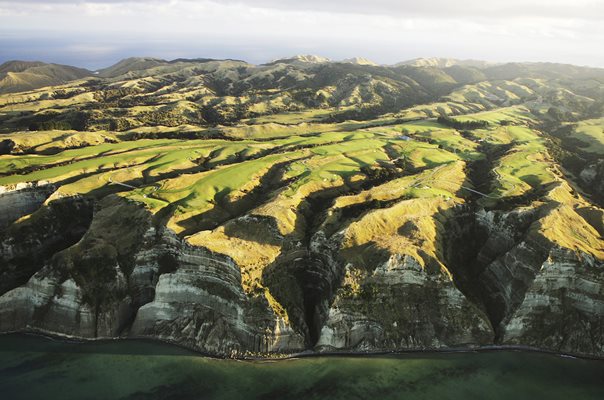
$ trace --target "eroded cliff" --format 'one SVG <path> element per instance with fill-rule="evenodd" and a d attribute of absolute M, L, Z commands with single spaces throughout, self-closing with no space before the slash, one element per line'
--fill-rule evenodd
<path fill-rule="evenodd" d="M 57 92 L 41 89 L 19 97 L 19 104 L 0 103 L 4 145 L 0 157 L 0 332 L 33 330 L 85 338 L 149 337 L 175 342 L 207 353 L 224 356 L 293 354 L 302 351 L 398 351 L 498 345 L 527 345 L 556 351 L 604 356 L 604 212 L 601 207 L 604 143 L 598 130 L 601 86 L 595 78 L 577 85 L 572 74 L 565 81 L 532 67 L 504 81 L 458 82 L 452 77 L 436 82 L 432 74 L 447 77 L 445 70 L 299 63 L 252 66 L 239 61 L 159 62 L 149 71 L 119 73 L 67 85 Z M 33 128 L 75 126 L 82 131 L 17 131 L 26 123 Z"/>

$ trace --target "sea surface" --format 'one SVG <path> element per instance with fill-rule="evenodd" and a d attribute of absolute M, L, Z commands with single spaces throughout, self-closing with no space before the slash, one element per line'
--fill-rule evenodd
<path fill-rule="evenodd" d="M 382 356 L 329 356 L 270 361 L 242 361 L 208 358 L 178 347 L 158 342 L 133 340 L 74 343 L 30 335 L 1 335 L 0 340 L 0 399 L 280 399 L 512 399 L 565 399 L 604 399 L 604 361 L 580 359 L 543 353 L 516 351 L 499 351 L 456 353 L 418 353 Z"/>

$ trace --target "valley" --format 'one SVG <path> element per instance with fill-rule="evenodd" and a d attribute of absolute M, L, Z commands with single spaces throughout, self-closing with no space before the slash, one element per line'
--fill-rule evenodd
<path fill-rule="evenodd" d="M 0 93 L 0 332 L 35 331 L 82 338 L 157 338 L 218 356 L 281 356 L 306 351 L 351 352 L 448 349 L 497 345 L 520 345 L 573 354 L 604 357 L 604 70 L 557 64 L 461 64 L 421 60 L 396 66 L 378 66 L 361 59 L 339 63 L 305 55 L 255 66 L 239 60 L 173 60 L 130 58 L 104 70 L 65 77 L 61 84 L 6 87 Z"/>

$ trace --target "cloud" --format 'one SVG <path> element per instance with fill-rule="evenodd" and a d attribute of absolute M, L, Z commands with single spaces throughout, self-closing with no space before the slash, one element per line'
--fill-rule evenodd
<path fill-rule="evenodd" d="M 471 17 L 493 18 L 495 19 L 511 17 L 541 17 L 595 19 L 604 18 L 604 4 L 598 0 L 497 0 L 459 0 L 455 1 L 445 0 L 430 0 L 412 1 L 390 0 L 339 0 L 334 1 L 316 0 L 224 0 L 223 3 L 245 4 L 249 6 L 289 10 L 320 11 L 334 13 L 352 13 L 406 16 L 423 16 L 432 18 Z"/>
<path fill-rule="evenodd" d="M 262 8 L 286 11 L 301 11 L 324 12 L 335 14 L 347 14 L 352 13 L 397 16 L 423 16 L 433 18 L 472 17 L 492 18 L 496 19 L 512 17 L 537 17 L 595 19 L 604 19 L 604 4 L 599 0 L 492 0 L 488 1 L 482 0 L 430 0 L 412 1 L 390 0 L 327 0 L 213 0 L 216 4 L 244 6 L 250 8 Z M 148 0 L 19 0 L 0 0 L 0 4 L 6 3 L 21 4 L 32 3 L 50 5 L 81 4 L 155 4 L 200 3 L 196 0 L 178 0 L 174 1 Z"/>
<path fill-rule="evenodd" d="M 297 53 L 319 53 L 335 59 L 356 56 L 367 56 L 378 62 L 388 63 L 421 56 L 435 56 L 490 59 L 497 61 L 536 60 L 604 65 L 604 55 L 594 51 L 604 40 L 601 23 L 604 19 L 602 2 L 591 0 L 564 1 L 560 0 L 508 0 L 504 1 L 466 0 L 449 1 L 439 0 L 402 1 L 398 0 L 338 0 L 334 1 L 316 0 L 295 1 L 291 0 L 153 0 L 149 1 L 127 0 L 50 0 L 0 0 L 0 49 L 16 36 L 30 40 L 22 46 L 33 48 L 32 42 L 54 38 L 56 56 L 68 54 L 57 46 L 76 45 L 85 53 L 86 47 L 115 49 L 106 53 L 107 61 L 121 55 L 154 55 L 166 58 L 173 56 L 242 58 L 256 62 Z M 14 58 L 5 47 L 0 57 Z M 96 52 L 93 59 L 101 61 L 102 55 Z"/>

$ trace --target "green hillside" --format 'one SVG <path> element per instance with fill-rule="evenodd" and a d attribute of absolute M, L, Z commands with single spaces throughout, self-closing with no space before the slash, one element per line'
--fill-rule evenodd
<path fill-rule="evenodd" d="M 6 310 L 19 310 L 18 294 L 48 283 L 53 289 L 24 325 L 76 336 L 156 336 L 216 354 L 286 352 L 303 349 L 420 349 L 468 344 L 519 344 L 589 354 L 604 354 L 601 332 L 604 249 L 604 118 L 604 70 L 549 64 L 494 64 L 427 59 L 391 67 L 364 62 L 333 62 L 306 56 L 257 65 L 235 60 L 173 60 L 131 58 L 96 73 L 48 64 L 5 64 L 0 67 L 0 161 L 0 242 L 0 302 Z M 84 334 L 58 317 L 68 307 L 78 308 L 79 321 L 95 315 Z M 17 330 L 20 317 L 0 315 L 0 330 Z M 567 326 L 578 328 L 586 320 L 593 332 L 567 339 Z"/>

